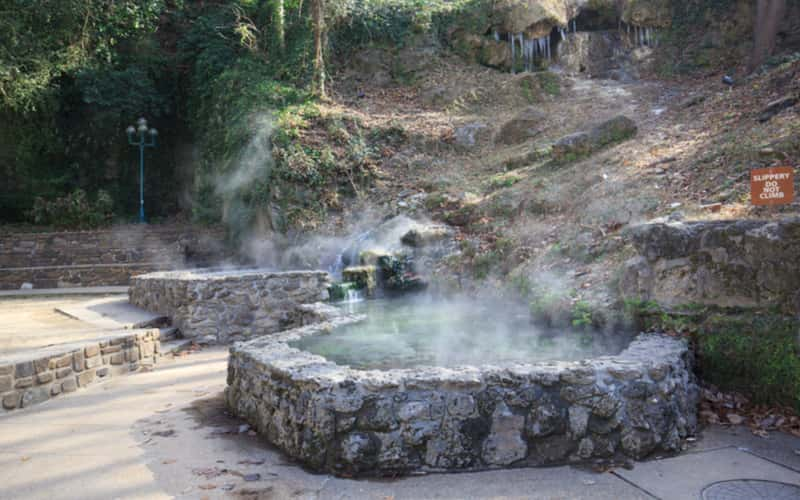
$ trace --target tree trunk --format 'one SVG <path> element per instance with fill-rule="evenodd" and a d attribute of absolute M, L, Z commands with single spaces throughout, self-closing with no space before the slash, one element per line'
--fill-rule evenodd
<path fill-rule="evenodd" d="M 325 27 L 324 12 L 324 0 L 311 0 L 312 17 L 314 36 L 314 65 L 312 83 L 312 92 L 318 97 L 326 97 L 325 81 L 326 77 L 325 73 L 324 52 Z"/>
<path fill-rule="evenodd" d="M 285 53 L 285 17 L 284 0 L 273 0 L 273 21 L 275 33 L 279 50 L 281 53 Z"/>
<path fill-rule="evenodd" d="M 756 18 L 754 34 L 754 46 L 748 68 L 752 72 L 762 65 L 766 59 L 774 52 L 779 25 L 786 11 L 786 0 L 757 0 L 756 7 Z"/>

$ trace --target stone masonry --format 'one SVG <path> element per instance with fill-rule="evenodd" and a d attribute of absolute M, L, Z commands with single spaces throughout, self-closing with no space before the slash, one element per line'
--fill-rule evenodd
<path fill-rule="evenodd" d="M 341 475 L 391 475 L 419 471 L 474 470 L 523 466 L 540 466 L 625 457 L 641 459 L 654 452 L 678 452 L 681 448 L 681 440 L 695 432 L 698 391 L 691 371 L 689 350 L 683 340 L 652 334 L 641 334 L 622 354 L 583 361 L 474 367 L 363 371 L 336 365 L 322 357 L 290 347 L 287 342 L 309 335 L 321 334 L 357 318 L 330 315 L 328 321 L 233 345 L 231 349 L 226 396 L 229 407 L 277 447 L 313 469 Z"/>
<path fill-rule="evenodd" d="M 26 282 L 37 288 L 56 288 L 84 286 L 127 285 L 131 276 L 163 269 L 178 269 L 210 265 L 221 262 L 230 256 L 225 244 L 225 230 L 221 228 L 180 225 L 140 225 L 136 224 L 100 230 L 29 233 L 0 233 L 0 289 L 18 289 Z"/>
<path fill-rule="evenodd" d="M 695 304 L 742 308 L 776 308 L 787 314 L 800 314 L 800 261 L 796 252 L 800 245 L 800 218 L 777 221 L 759 221 L 753 220 L 647 224 L 631 228 L 626 234 L 638 251 L 638 255 L 627 261 L 620 284 L 622 296 L 627 299 L 652 300 L 664 306 Z"/>
<path fill-rule="evenodd" d="M 261 270 L 204 272 L 183 271 L 154 273 L 133 277 L 129 291 L 129 299 L 132 304 L 149 311 L 169 317 L 185 338 L 199 339 L 208 343 L 226 343 L 261 334 L 269 334 L 297 325 L 300 313 L 298 306 L 328 299 L 329 273 L 318 271 L 270 272 Z"/>
<path fill-rule="evenodd" d="M 0 413 L 31 406 L 115 376 L 138 370 L 141 366 L 155 363 L 160 351 L 160 331 L 155 329 L 128 332 L 93 342 L 52 347 L 11 357 L 0 358 Z"/>

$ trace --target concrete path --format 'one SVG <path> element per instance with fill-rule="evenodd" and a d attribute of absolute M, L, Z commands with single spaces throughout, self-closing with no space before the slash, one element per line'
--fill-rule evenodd
<path fill-rule="evenodd" d="M 152 326 L 161 319 L 167 319 L 160 315 L 151 313 L 130 304 L 127 295 L 115 295 L 76 303 L 70 303 L 57 307 L 55 311 L 98 328 L 117 329 L 144 328 Z"/>
<path fill-rule="evenodd" d="M 55 310 L 60 307 L 77 306 L 88 301 L 86 296 L 61 296 L 63 297 L 4 298 L 0 299 L 0 355 L 14 354 L 37 349 L 53 345 L 93 339 L 102 336 L 107 329 L 79 321 L 61 314 Z"/>
<path fill-rule="evenodd" d="M 225 414 L 221 394 L 225 381 L 227 351 L 219 348 L 198 352 L 167 363 L 153 371 L 117 379 L 32 408 L 0 416 L 0 499 L 222 498 L 417 499 L 521 498 L 530 499 L 636 499 L 657 498 L 683 500 L 699 497 L 701 488 L 714 481 L 738 478 L 771 479 L 800 485 L 800 439 L 773 433 L 769 439 L 756 438 L 743 428 L 707 430 L 692 451 L 681 456 L 639 464 L 633 469 L 600 474 L 569 467 L 458 474 L 417 476 L 398 480 L 355 481 L 308 473 L 244 428 L 241 422 Z"/>
<path fill-rule="evenodd" d="M 43 297 L 52 297 L 74 295 L 88 296 L 93 295 L 127 294 L 129 286 L 102 286 L 100 287 L 86 287 L 64 288 L 42 289 L 0 290 L 0 298 Z"/>

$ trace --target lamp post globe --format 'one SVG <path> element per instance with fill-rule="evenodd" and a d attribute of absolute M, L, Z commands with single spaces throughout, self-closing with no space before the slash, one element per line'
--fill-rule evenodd
<path fill-rule="evenodd" d="M 145 223 L 144 206 L 144 154 L 145 148 L 151 147 L 152 149 L 156 146 L 158 131 L 154 128 L 148 128 L 147 121 L 143 116 L 137 120 L 136 126 L 132 125 L 126 128 L 126 132 L 129 144 L 139 148 L 139 158 L 140 162 L 139 177 L 139 223 Z"/>

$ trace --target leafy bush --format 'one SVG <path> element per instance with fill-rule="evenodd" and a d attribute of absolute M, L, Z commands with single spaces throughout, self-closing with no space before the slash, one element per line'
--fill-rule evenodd
<path fill-rule="evenodd" d="M 718 316 L 710 318 L 697 334 L 699 369 L 703 378 L 725 390 L 734 390 L 749 395 L 755 402 L 768 404 L 777 403 L 791 405 L 800 411 L 800 347 L 798 343 L 800 324 L 796 319 L 773 315 L 756 315 L 752 316 L 728 317 Z"/>
<path fill-rule="evenodd" d="M 30 219 L 34 224 L 51 226 L 64 229 L 83 229 L 94 228 L 110 224 L 113 218 L 113 199 L 105 190 L 99 190 L 93 202 L 89 198 L 84 190 L 77 189 L 66 196 L 48 200 L 41 197 L 37 197 L 32 208 L 28 214 Z"/>

